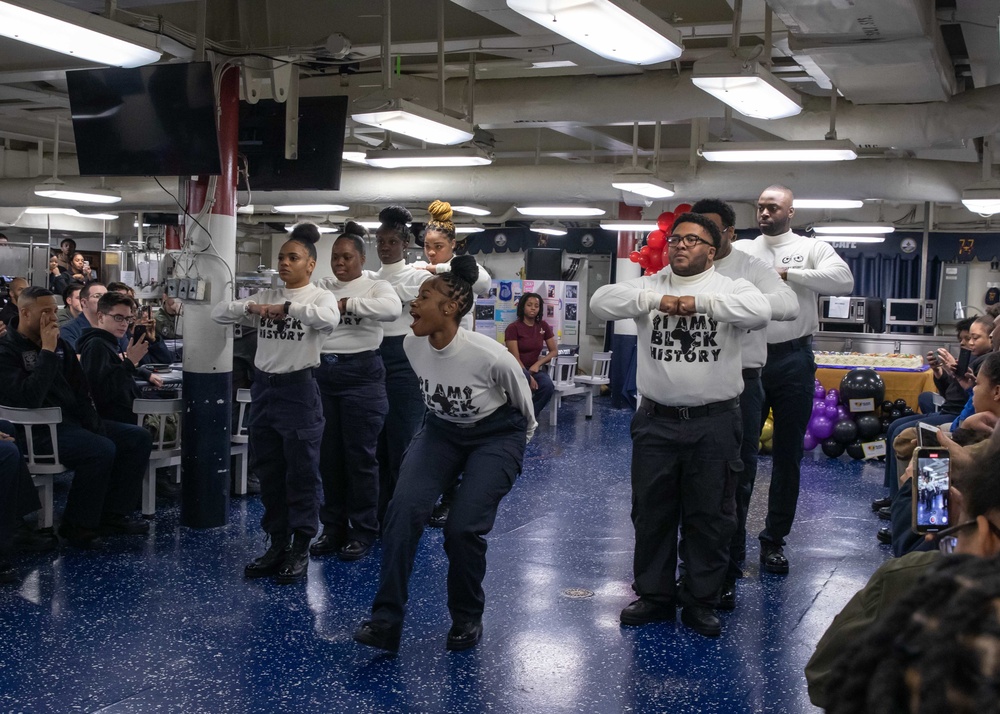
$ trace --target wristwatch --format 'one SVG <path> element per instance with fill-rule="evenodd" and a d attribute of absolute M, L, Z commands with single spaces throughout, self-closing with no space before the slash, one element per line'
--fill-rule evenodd
<path fill-rule="evenodd" d="M 284 311 L 286 315 L 289 315 L 289 311 L 292 304 L 291 301 L 286 301 L 284 304 Z"/>

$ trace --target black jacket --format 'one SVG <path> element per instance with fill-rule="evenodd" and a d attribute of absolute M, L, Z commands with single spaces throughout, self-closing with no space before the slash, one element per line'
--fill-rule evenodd
<path fill-rule="evenodd" d="M 103 435 L 103 426 L 92 400 L 88 383 L 74 352 L 60 338 L 56 352 L 45 351 L 17 331 L 18 316 L 12 320 L 6 335 L 0 339 L 0 405 L 25 408 L 60 407 L 64 423 L 77 425 Z"/>
<path fill-rule="evenodd" d="M 93 393 L 93 399 L 98 412 L 102 418 L 120 422 L 134 424 L 136 419 L 133 409 L 133 400 L 141 396 L 140 391 L 136 383 L 136 378 L 147 378 L 148 374 L 142 373 L 127 359 L 123 359 L 119 350 L 120 346 L 118 339 L 106 330 L 98 328 L 86 328 L 77 343 L 81 366 L 89 383 L 95 386 Z"/>

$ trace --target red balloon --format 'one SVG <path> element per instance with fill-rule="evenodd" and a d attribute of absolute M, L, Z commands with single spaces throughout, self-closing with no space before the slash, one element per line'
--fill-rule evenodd
<path fill-rule="evenodd" d="M 644 245 L 639 251 L 640 255 L 648 257 L 652 250 L 649 245 Z"/>
<path fill-rule="evenodd" d="M 669 266 L 669 249 L 665 247 L 661 254 L 661 261 L 663 266 Z"/>
<path fill-rule="evenodd" d="M 678 215 L 682 213 L 690 212 L 692 205 L 686 203 L 682 203 L 676 207 L 674 212 Z"/>
<path fill-rule="evenodd" d="M 666 244 L 666 236 L 664 231 L 660 230 L 656 230 L 649 233 L 646 240 L 646 244 L 651 248 L 653 252 L 660 252 Z"/>
<path fill-rule="evenodd" d="M 640 254 L 638 251 L 632 251 L 629 255 L 629 260 L 634 263 L 638 263 L 639 262 Z"/>
<path fill-rule="evenodd" d="M 649 258 L 649 254 L 641 254 L 640 252 L 640 256 L 638 262 L 641 268 L 648 268 L 650 262 Z"/>
<path fill-rule="evenodd" d="M 662 267 L 662 251 L 655 251 L 655 250 L 650 253 L 649 258 L 649 267 L 652 269 L 657 270 Z"/>
<path fill-rule="evenodd" d="M 647 276 L 651 276 L 655 274 L 655 271 L 649 270 L 651 269 L 647 269 L 644 271 L 644 275 Z"/>
<path fill-rule="evenodd" d="M 657 223 L 658 229 L 665 232 L 671 230 L 675 216 L 673 212 L 668 211 L 660 214 L 657 219 Z"/>

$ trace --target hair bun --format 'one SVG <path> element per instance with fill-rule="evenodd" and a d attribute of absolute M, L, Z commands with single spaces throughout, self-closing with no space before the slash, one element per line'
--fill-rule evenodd
<path fill-rule="evenodd" d="M 479 276 L 479 268 L 475 258 L 469 255 L 461 255 L 455 257 L 450 261 L 451 273 L 456 277 L 461 279 L 466 282 L 471 286 L 475 283 Z"/>
<path fill-rule="evenodd" d="M 450 203 L 438 200 L 435 200 L 429 205 L 427 209 L 431 216 L 433 221 L 438 222 L 448 222 L 452 220 L 453 212 Z"/>
<path fill-rule="evenodd" d="M 405 207 L 399 206 L 388 206 L 380 211 L 378 215 L 380 222 L 384 225 L 404 225 L 412 221 L 412 215 Z"/>
<path fill-rule="evenodd" d="M 345 224 L 343 233 L 363 238 L 367 236 L 367 230 L 359 223 L 349 219 Z"/>
<path fill-rule="evenodd" d="M 294 227 L 289 238 L 298 241 L 304 241 L 314 245 L 320 240 L 320 233 L 318 227 L 313 222 L 301 222 Z"/>

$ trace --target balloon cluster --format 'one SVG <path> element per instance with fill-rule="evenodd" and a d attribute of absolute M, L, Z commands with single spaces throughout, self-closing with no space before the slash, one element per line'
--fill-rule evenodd
<path fill-rule="evenodd" d="M 678 205 L 675 210 L 661 213 L 657 219 L 657 229 L 648 234 L 643 245 L 628 255 L 631 262 L 639 264 L 646 276 L 655 274 L 665 266 L 669 264 L 669 258 L 666 240 L 672 228 L 675 217 L 690 210 L 692 205 L 684 203 Z"/>
<path fill-rule="evenodd" d="M 886 411 L 886 404 L 895 406 L 896 402 L 882 402 L 885 390 L 884 383 L 874 370 L 851 370 L 842 380 L 840 389 L 826 390 L 819 380 L 815 380 L 813 410 L 803 442 L 804 449 L 808 451 L 820 446 L 827 457 L 836 458 L 846 452 L 852 459 L 864 459 L 863 443 L 884 439 L 889 426 L 894 419 L 903 415 L 903 408 L 893 417 L 892 410 Z M 848 407 L 850 400 L 869 400 L 873 407 L 871 411 L 851 412 Z M 882 418 L 876 415 L 875 410 L 882 406 Z M 904 400 L 898 400 L 905 407 Z"/>
<path fill-rule="evenodd" d="M 759 445 L 759 452 L 766 454 L 771 453 L 773 446 L 773 434 L 774 430 L 773 423 L 773 410 L 769 410 L 768 415 L 762 426 Z"/>

